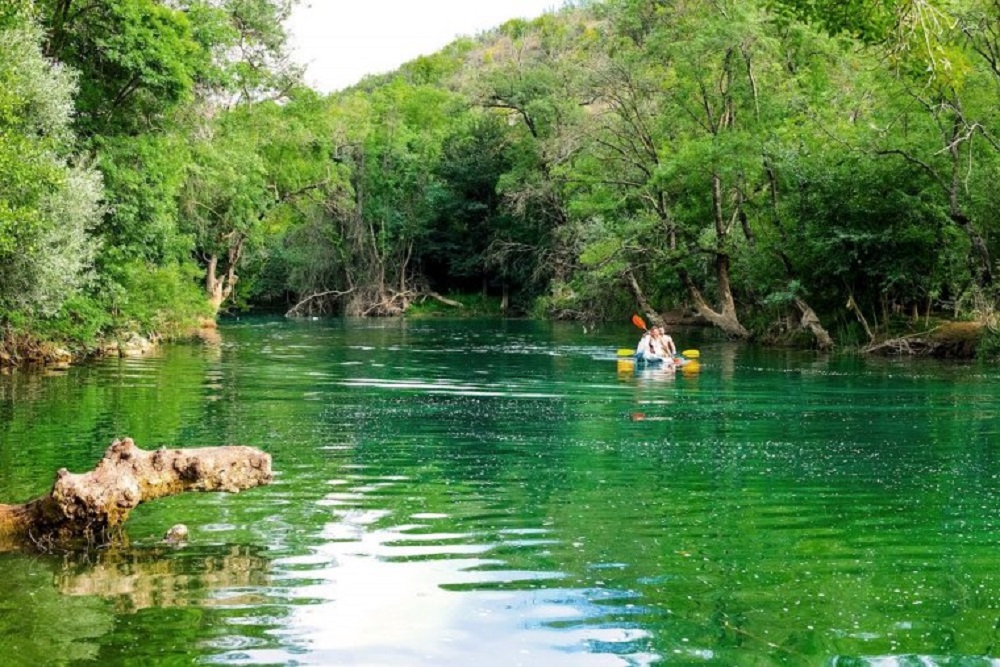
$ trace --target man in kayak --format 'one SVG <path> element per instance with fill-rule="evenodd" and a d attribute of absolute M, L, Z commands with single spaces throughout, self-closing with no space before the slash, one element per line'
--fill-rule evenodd
<path fill-rule="evenodd" d="M 674 360 L 678 356 L 675 344 L 671 336 L 667 334 L 662 326 L 658 326 L 654 327 L 657 333 L 656 341 L 660 344 L 660 355 Z"/>

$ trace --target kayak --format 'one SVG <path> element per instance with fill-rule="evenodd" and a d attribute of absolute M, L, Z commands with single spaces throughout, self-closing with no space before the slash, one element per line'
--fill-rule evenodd
<path fill-rule="evenodd" d="M 675 361 L 678 361 L 681 365 L 698 360 L 700 357 L 700 351 L 696 349 L 690 349 L 682 352 L 674 357 Z M 621 348 L 617 350 L 617 355 L 625 360 L 636 360 L 639 354 L 630 348 Z"/>
<path fill-rule="evenodd" d="M 632 355 L 632 359 L 638 366 L 653 366 L 657 367 L 662 366 L 666 363 L 666 360 L 662 358 L 647 358 L 639 354 Z"/>
<path fill-rule="evenodd" d="M 700 351 L 696 349 L 684 350 L 681 354 L 674 357 L 671 364 L 665 359 L 646 359 L 631 349 L 622 348 L 618 350 L 618 374 L 623 375 L 647 369 L 658 369 L 664 372 L 681 369 L 685 375 L 695 375 L 699 373 L 700 367 L 699 361 L 700 357 Z"/>
<path fill-rule="evenodd" d="M 629 374 L 647 370 L 665 372 L 680 370 L 686 375 L 697 374 L 700 369 L 700 365 L 697 359 L 678 356 L 670 364 L 663 359 L 646 360 L 634 354 L 627 357 L 619 357 L 617 364 L 619 374 Z"/>
<path fill-rule="evenodd" d="M 632 355 L 632 359 L 637 365 L 646 366 L 654 366 L 671 365 L 677 367 L 683 367 L 694 361 L 681 356 L 677 356 L 668 362 L 668 360 L 663 358 L 647 358 L 638 354 Z"/>
<path fill-rule="evenodd" d="M 671 374 L 676 371 L 681 370 L 685 370 L 689 367 L 685 364 L 672 363 L 669 361 L 643 360 L 632 357 L 618 362 L 618 368 L 620 372 L 631 372 L 640 373 L 648 371 L 654 372 L 658 375 L 663 374 Z"/>

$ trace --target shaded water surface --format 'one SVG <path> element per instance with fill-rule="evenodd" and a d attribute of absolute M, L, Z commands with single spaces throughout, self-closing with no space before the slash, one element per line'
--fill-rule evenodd
<path fill-rule="evenodd" d="M 831 358 L 737 347 L 678 331 L 679 345 L 702 350 L 701 371 L 677 376 L 619 365 L 614 350 L 634 342 L 636 332 L 622 327 L 584 334 L 577 326 L 516 322 L 295 322 L 251 320 L 224 325 L 217 344 L 170 347 L 151 359 L 105 361 L 55 375 L 0 375 L 0 500 L 22 501 L 47 491 L 56 469 L 88 470 L 115 436 L 130 435 L 142 447 L 248 444 L 271 452 L 277 472 L 275 484 L 238 495 L 190 494 L 139 507 L 128 524 L 128 544 L 85 554 L 50 555 L 0 554 L 0 652 L 6 664 L 221 664 L 561 666 L 675 664 L 738 665 L 987 665 L 1000 656 L 1000 468 L 999 371 L 986 366 Z M 162 533 L 177 521 L 189 524 L 192 540 L 181 549 L 160 544 Z"/>

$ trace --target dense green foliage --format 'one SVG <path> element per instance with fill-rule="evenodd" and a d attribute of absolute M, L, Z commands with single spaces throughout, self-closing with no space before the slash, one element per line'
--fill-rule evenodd
<path fill-rule="evenodd" d="M 0 50 L 5 54 L 0 63 L 0 193 L 0 285 L 0 307 L 4 312 L 23 317 L 50 315 L 60 308 L 70 293 L 80 288 L 89 277 L 94 241 L 87 234 L 100 214 L 99 201 L 101 194 L 98 174 L 73 154 L 73 138 L 70 125 L 74 76 L 64 67 L 50 65 L 44 58 L 39 47 L 41 32 L 32 23 L 0 29 Z"/>
<path fill-rule="evenodd" d="M 129 330 L 164 333 L 225 308 L 263 306 L 304 314 L 394 315 L 444 293 L 499 297 L 506 312 L 591 320 L 670 310 L 693 312 L 735 337 L 802 338 L 829 346 L 828 329 L 843 341 L 862 341 L 908 321 L 926 323 L 932 315 L 994 319 L 997 181 L 1000 170 L 1000 6 L 993 0 L 876 0 L 861 2 L 622 0 L 578 3 L 532 21 L 516 20 L 325 98 L 295 83 L 298 73 L 285 56 L 286 3 L 275 0 L 112 0 L 101 2 L 9 2 L 0 12 L 0 128 L 0 317 L 7 354 L 26 337 L 83 342 Z"/>

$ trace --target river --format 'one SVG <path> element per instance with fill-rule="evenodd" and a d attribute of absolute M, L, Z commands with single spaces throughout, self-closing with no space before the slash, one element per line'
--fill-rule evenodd
<path fill-rule="evenodd" d="M 114 437 L 131 436 L 141 448 L 246 444 L 271 452 L 277 477 L 272 485 L 237 494 L 188 494 L 143 505 L 130 518 L 122 544 L 81 554 L 0 554 L 0 654 L 5 664 L 129 664 L 562 666 L 676 664 L 733 665 L 995 665 L 1000 652 L 1000 418 L 1000 369 L 975 364 L 828 356 L 734 345 L 697 331 L 676 331 L 678 347 L 701 350 L 697 373 L 639 372 L 616 360 L 615 349 L 634 344 L 638 332 L 620 325 L 586 333 L 577 325 L 495 320 L 313 321 L 246 319 L 225 323 L 215 343 L 169 346 L 149 358 L 100 361 L 60 372 L 0 376 L 0 501 L 20 502 L 48 491 L 57 469 L 90 470 Z M 179 521 L 191 528 L 188 545 L 163 545 L 162 533 Z"/>

